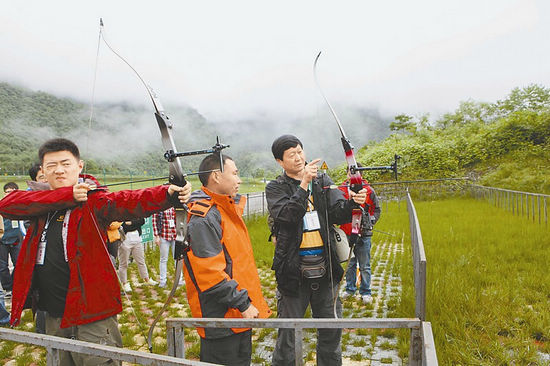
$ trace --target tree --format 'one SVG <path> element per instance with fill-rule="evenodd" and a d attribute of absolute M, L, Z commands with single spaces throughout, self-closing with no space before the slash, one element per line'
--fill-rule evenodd
<path fill-rule="evenodd" d="M 404 132 L 408 132 L 413 134 L 415 133 L 417 128 L 416 124 L 412 121 L 413 117 L 405 114 L 400 114 L 396 116 L 395 115 L 393 123 L 392 121 L 389 126 L 390 130 L 398 132 L 400 131 Z"/>
<path fill-rule="evenodd" d="M 539 111 L 541 109 L 550 107 L 550 89 L 544 87 L 536 84 L 532 84 L 523 88 L 514 88 L 507 98 L 505 100 L 497 101 L 496 105 L 502 115 L 506 115 L 521 110 Z"/>

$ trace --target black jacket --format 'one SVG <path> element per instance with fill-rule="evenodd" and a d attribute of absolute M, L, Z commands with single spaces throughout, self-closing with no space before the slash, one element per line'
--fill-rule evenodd
<path fill-rule="evenodd" d="M 301 280 L 299 250 L 303 233 L 303 218 L 306 212 L 309 192 L 304 190 L 299 186 L 300 182 L 283 174 L 267 184 L 266 189 L 266 196 L 269 213 L 274 222 L 272 232 L 276 239 L 276 244 L 272 268 L 275 272 L 279 291 L 288 296 L 297 296 Z M 319 174 L 317 178 L 313 180 L 312 191 L 315 210 L 318 212 L 321 228 L 320 232 L 325 248 L 325 253 L 329 253 L 328 244 L 328 238 L 332 240 L 332 235 L 328 235 L 327 230 L 332 231 L 332 224 L 341 224 L 350 221 L 352 210 L 355 204 L 351 201 L 346 200 L 338 189 L 322 189 L 334 184 L 326 174 Z M 337 258 L 333 241 L 331 241 L 330 249 L 332 270 L 332 277 L 334 284 L 338 284 L 344 272 Z M 328 230 L 327 228 L 327 211 L 328 212 Z"/>
<path fill-rule="evenodd" d="M 141 227 L 145 224 L 145 218 L 140 218 L 142 219 L 132 220 L 130 224 L 123 223 L 122 226 L 125 233 L 126 233 L 137 230 L 140 236 L 142 235 L 142 231 Z"/>

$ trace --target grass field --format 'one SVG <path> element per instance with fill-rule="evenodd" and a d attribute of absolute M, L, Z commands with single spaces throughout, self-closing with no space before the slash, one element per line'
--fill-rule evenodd
<path fill-rule="evenodd" d="M 440 365 L 547 365 L 550 348 L 550 228 L 517 216 L 484 202 L 466 198 L 448 198 L 434 201 L 415 200 L 427 257 L 427 319 L 432 324 Z M 127 306 L 118 319 L 126 335 L 125 346 L 136 349 L 143 344 L 142 335 L 152 314 L 156 314 L 167 294 L 152 288 L 136 288 L 130 299 L 137 309 L 144 309 L 135 314 Z M 389 313 L 389 317 L 414 317 L 414 294 L 410 251 L 402 256 L 392 270 L 401 274 L 402 288 L 401 299 Z M 259 216 L 246 219 L 258 266 L 266 271 L 270 267 L 274 248 L 268 240 L 266 217 Z M 403 202 L 382 203 L 383 215 L 376 228 L 399 237 L 404 235 L 406 246 L 409 242 L 407 205 Z M 17 364 L 29 364 L 38 348 L 26 347 L 5 341 L 0 350 L 0 360 L 5 360 L 21 351 Z M 408 331 L 399 331 L 398 349 L 402 359 L 408 355 Z M 185 302 L 174 304 L 165 316 L 190 316 Z M 161 323 L 155 334 L 155 350 L 162 353 L 165 349 L 164 327 Z M 27 311 L 20 328 L 31 332 L 34 324 Z M 154 273 L 158 257 L 156 253 L 147 257 L 150 270 Z M 385 234 L 375 233 L 374 242 L 380 241 Z M 193 339 L 197 335 L 190 331 L 185 338 Z M 43 358 L 39 358 L 38 364 L 43 364 Z M 136 324 L 136 318 L 140 320 L 141 325 Z"/>
<path fill-rule="evenodd" d="M 427 320 L 432 322 L 439 362 L 444 365 L 543 365 L 549 362 L 542 359 L 541 353 L 550 354 L 550 274 L 548 270 L 550 261 L 550 229 L 492 206 L 487 203 L 470 199 L 447 199 L 435 201 L 415 201 L 423 237 L 427 259 Z M 414 316 L 414 306 L 410 258 L 401 267 L 403 283 L 402 298 L 396 316 Z M 385 218 L 394 211 L 401 212 L 391 204 Z"/>

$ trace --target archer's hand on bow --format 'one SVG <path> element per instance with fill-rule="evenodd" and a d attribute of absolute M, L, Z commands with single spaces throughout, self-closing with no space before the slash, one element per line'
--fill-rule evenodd
<path fill-rule="evenodd" d="M 185 203 L 189 200 L 191 193 L 192 187 L 190 182 L 186 182 L 188 183 L 183 187 L 171 184 L 168 189 L 168 193 L 171 197 L 172 196 L 177 192 L 178 192 L 178 199 L 182 204 Z"/>
<path fill-rule="evenodd" d="M 87 183 L 78 183 L 73 186 L 73 197 L 76 202 L 83 202 L 87 201 L 88 197 L 87 196 L 88 191 L 95 189 L 96 187 L 95 185 L 91 185 Z"/>
<path fill-rule="evenodd" d="M 364 204 L 366 200 L 367 194 L 367 190 L 364 188 L 357 192 L 357 193 L 350 190 L 350 198 L 353 199 L 354 202 L 360 205 Z"/>

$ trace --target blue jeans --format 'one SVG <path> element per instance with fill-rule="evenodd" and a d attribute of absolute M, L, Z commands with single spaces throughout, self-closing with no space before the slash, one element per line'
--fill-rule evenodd
<path fill-rule="evenodd" d="M 0 287 L 0 326 L 9 324 L 10 314 L 5 307 L 4 296 L 4 292 L 1 286 Z"/>
<path fill-rule="evenodd" d="M 13 281 L 13 271 L 11 274 L 8 265 L 9 256 L 10 257 L 15 269 L 15 267 L 21 246 L 21 242 L 18 240 L 17 245 L 9 244 L 0 244 L 0 280 L 4 291 L 12 291 Z"/>
<path fill-rule="evenodd" d="M 159 245 L 160 253 L 159 267 L 160 283 L 162 285 L 166 285 L 167 279 L 167 265 L 170 249 L 174 254 L 175 240 L 167 240 L 163 238 L 160 238 L 160 247 Z"/>
<path fill-rule="evenodd" d="M 361 282 L 359 290 L 359 294 L 362 296 L 371 294 L 371 290 L 370 286 L 371 280 L 371 266 L 370 262 L 371 254 L 371 236 L 358 238 L 354 248 L 354 256 L 350 259 L 348 267 L 346 271 L 346 291 L 351 294 L 354 294 L 357 289 L 356 282 L 356 272 L 357 264 L 358 262 L 361 276 Z"/>

